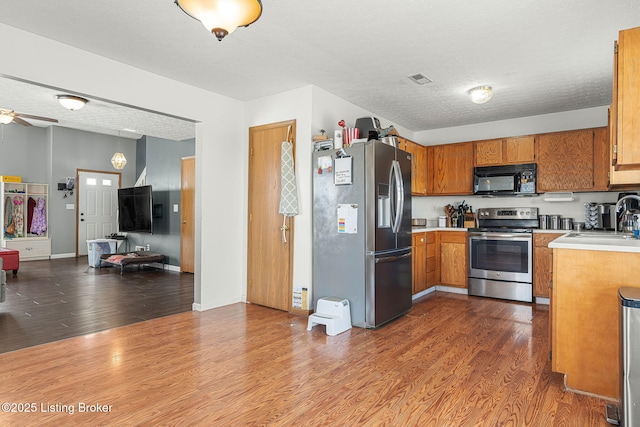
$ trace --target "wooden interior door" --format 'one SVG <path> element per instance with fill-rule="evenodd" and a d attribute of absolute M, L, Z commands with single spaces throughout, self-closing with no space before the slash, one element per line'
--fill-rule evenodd
<path fill-rule="evenodd" d="M 195 216 L 195 157 L 186 157 L 181 159 L 181 182 L 180 205 L 180 266 L 181 272 L 194 273 L 194 248 Z"/>
<path fill-rule="evenodd" d="M 283 244 L 282 235 L 283 216 L 279 212 L 281 172 L 280 163 L 282 142 L 286 140 L 289 129 L 295 137 L 295 120 L 249 128 L 249 157 L 248 208 L 247 301 L 253 303 L 287 311 L 291 310 L 292 288 L 293 233 L 293 217 L 286 218 L 287 232 L 287 242 Z M 295 140 L 292 141 L 295 154 Z"/>

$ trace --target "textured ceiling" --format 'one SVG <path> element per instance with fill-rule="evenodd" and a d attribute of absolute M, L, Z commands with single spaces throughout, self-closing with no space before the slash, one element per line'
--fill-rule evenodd
<path fill-rule="evenodd" d="M 346 1 L 264 0 L 262 18 L 248 28 L 241 28 L 220 42 L 169 0 L 54 1 L 44 0 L 25 0 L 3 3 L 0 22 L 164 76 L 240 100 L 249 100 L 312 84 L 412 131 L 433 129 L 607 105 L 611 101 L 613 42 L 621 29 L 640 26 L 640 0 L 517 0 L 438 1 L 410 0 L 354 0 Z M 494 86 L 494 97 L 488 104 L 472 105 L 465 92 L 471 87 L 483 84 Z M 164 135 L 167 118 L 135 130 L 156 136 Z M 118 125 L 104 114 L 96 116 L 94 124 L 102 129 Z M 434 81 L 420 87 L 406 77 L 420 72 Z M 25 103 L 24 113 L 36 114 L 35 107 Z M 109 103 L 102 104 L 103 110 L 109 110 Z"/>

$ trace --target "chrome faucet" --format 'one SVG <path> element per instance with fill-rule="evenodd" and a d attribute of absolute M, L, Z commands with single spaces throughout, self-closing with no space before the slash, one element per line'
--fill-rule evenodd
<path fill-rule="evenodd" d="M 618 211 L 620 204 L 624 201 L 628 199 L 635 199 L 639 201 L 640 203 L 640 196 L 630 194 L 632 195 L 626 195 L 619 199 L 616 204 L 615 207 L 615 213 L 616 217 L 614 223 L 614 232 L 617 233 L 618 221 Z"/>

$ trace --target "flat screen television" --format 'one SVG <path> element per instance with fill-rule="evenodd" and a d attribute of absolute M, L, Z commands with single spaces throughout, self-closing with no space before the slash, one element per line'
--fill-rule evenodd
<path fill-rule="evenodd" d="M 153 208 L 152 187 L 149 185 L 127 188 L 122 188 L 118 189 L 118 206 L 119 210 L 118 219 L 118 224 L 119 232 L 145 233 L 152 233 L 152 214 Z"/>

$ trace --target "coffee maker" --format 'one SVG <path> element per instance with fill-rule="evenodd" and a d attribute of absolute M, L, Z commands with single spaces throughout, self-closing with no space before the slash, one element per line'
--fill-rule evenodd
<path fill-rule="evenodd" d="M 640 214 L 640 203 L 636 198 L 630 198 L 623 201 L 620 205 L 617 212 L 616 211 L 617 216 L 618 230 L 629 232 L 632 232 L 633 230 L 634 215 Z M 618 201 L 622 198 L 627 195 L 637 195 L 637 192 L 629 192 L 625 193 L 619 193 L 618 197 Z"/>

